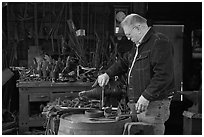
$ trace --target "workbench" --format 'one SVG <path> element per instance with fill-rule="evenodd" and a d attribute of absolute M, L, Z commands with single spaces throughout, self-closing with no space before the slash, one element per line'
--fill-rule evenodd
<path fill-rule="evenodd" d="M 35 127 L 42 127 L 44 122 L 45 122 L 45 118 L 41 115 L 40 109 L 40 105 L 42 110 L 42 106 L 47 104 L 49 102 L 55 101 L 55 99 L 60 97 L 60 99 L 70 99 L 70 100 L 78 96 L 78 94 L 80 91 L 92 89 L 91 88 L 92 83 L 86 82 L 75 82 L 71 83 L 67 82 L 55 82 L 38 81 L 34 82 L 19 82 L 17 83 L 17 87 L 19 87 L 19 134 L 23 134 L 24 132 L 29 131 L 30 128 Z"/>

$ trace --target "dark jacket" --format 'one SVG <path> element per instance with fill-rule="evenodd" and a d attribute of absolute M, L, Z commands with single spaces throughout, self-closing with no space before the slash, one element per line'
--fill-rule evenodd
<path fill-rule="evenodd" d="M 142 94 L 144 97 L 150 101 L 165 99 L 166 98 L 175 91 L 174 75 L 173 52 L 173 48 L 172 44 L 166 36 L 160 33 L 156 32 L 151 28 L 147 33 L 143 39 L 140 45 L 138 50 L 138 54 L 130 75 L 127 93 L 129 100 L 136 102 Z M 136 50 L 136 46 L 133 46 L 132 50 L 124 54 L 123 58 L 121 58 L 110 67 L 106 72 L 110 77 L 114 76 L 122 72 L 129 72 L 132 63 Z"/>

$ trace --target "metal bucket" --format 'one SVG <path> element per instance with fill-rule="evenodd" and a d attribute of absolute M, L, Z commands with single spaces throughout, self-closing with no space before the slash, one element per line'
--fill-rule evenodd
<path fill-rule="evenodd" d="M 71 115 L 69 114 L 65 114 L 61 116 L 60 120 L 60 124 L 59 128 L 58 135 L 122 135 L 125 123 L 127 122 L 131 122 L 131 118 L 128 118 L 130 117 L 117 121 L 113 120 L 103 121 L 93 121 L 91 120 L 83 114 L 75 114 Z"/>

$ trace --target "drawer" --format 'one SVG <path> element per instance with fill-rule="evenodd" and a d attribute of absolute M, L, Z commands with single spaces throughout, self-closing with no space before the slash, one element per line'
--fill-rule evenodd
<path fill-rule="evenodd" d="M 49 93 L 32 93 L 34 94 L 30 94 L 29 97 L 29 101 L 32 102 L 36 102 L 45 101 L 49 101 L 50 100 Z"/>
<path fill-rule="evenodd" d="M 68 99 L 71 100 L 77 97 L 78 97 L 78 92 L 52 92 L 51 97 L 51 101 L 54 101 L 56 98 L 60 98 L 62 100 Z"/>

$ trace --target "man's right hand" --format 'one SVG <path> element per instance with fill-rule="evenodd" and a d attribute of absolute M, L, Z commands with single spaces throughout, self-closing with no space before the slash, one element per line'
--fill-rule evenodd
<path fill-rule="evenodd" d="M 86 95 L 86 91 L 82 91 L 78 93 L 79 98 L 80 97 L 82 97 L 86 96 L 85 93 Z"/>
<path fill-rule="evenodd" d="M 92 87 L 95 87 L 97 84 L 98 83 L 100 87 L 103 87 L 108 84 L 109 80 L 109 77 L 107 73 L 106 73 L 99 75 L 97 79 L 97 80 Z"/>

